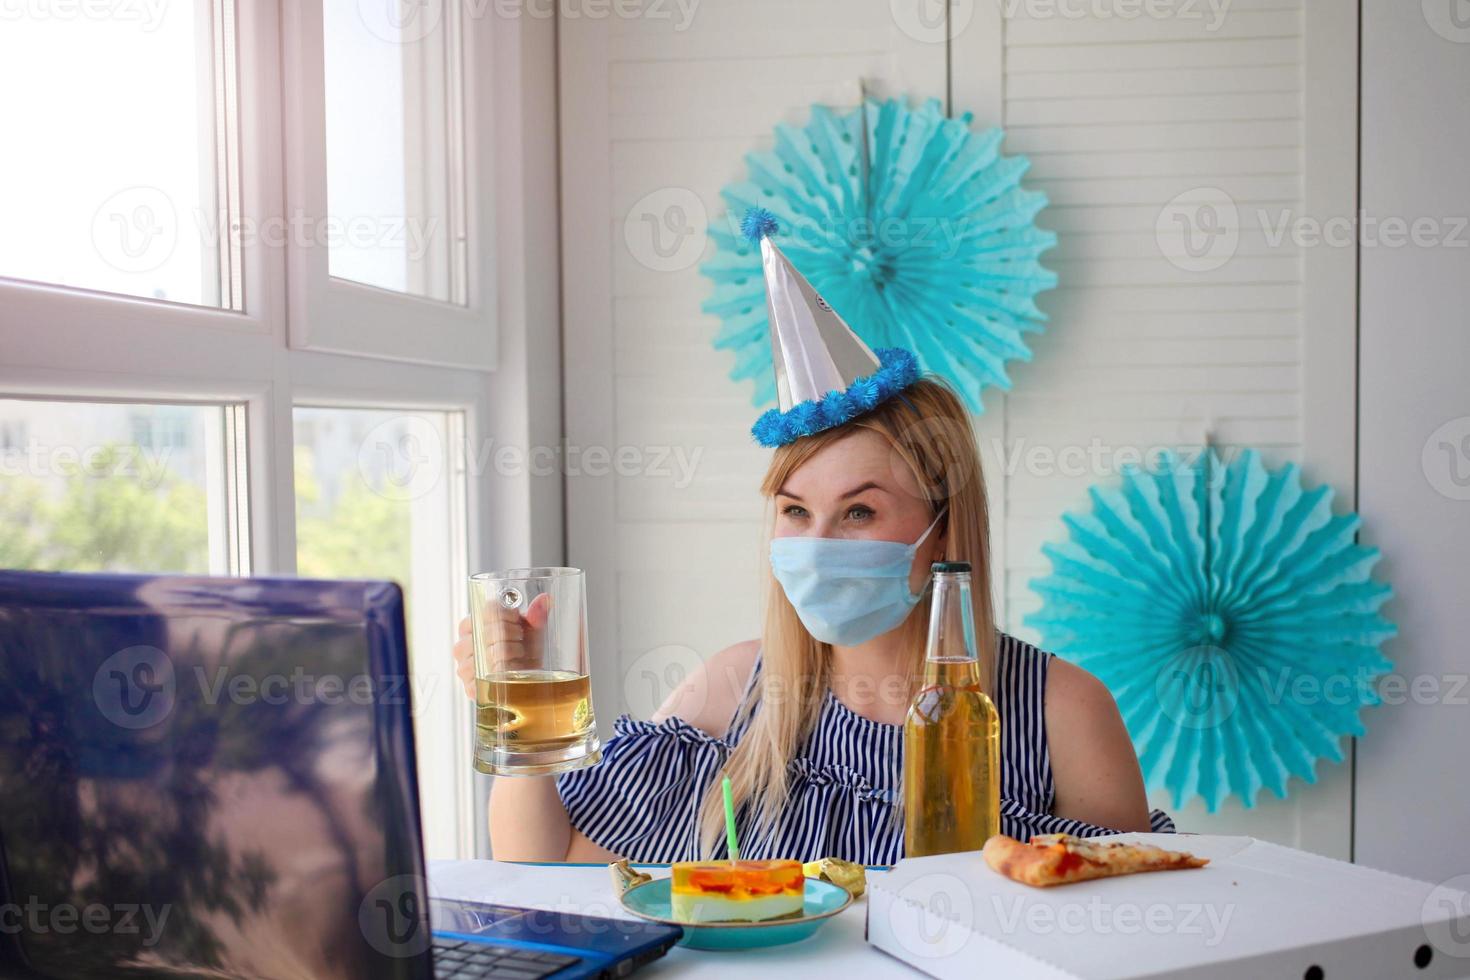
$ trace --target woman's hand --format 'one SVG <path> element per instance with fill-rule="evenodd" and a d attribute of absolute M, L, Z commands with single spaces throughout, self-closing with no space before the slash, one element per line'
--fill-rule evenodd
<path fill-rule="evenodd" d="M 608 862 L 618 856 L 595 844 L 571 826 L 552 776 L 511 777 L 492 781 L 488 813 L 494 857 L 503 860 Z M 486 649 L 486 667 L 491 672 L 539 668 L 542 664 L 552 597 L 541 593 L 523 612 L 492 605 L 482 612 L 481 633 Z M 459 622 L 452 651 L 456 673 L 470 699 L 476 699 L 476 659 L 473 621 L 468 617 Z"/>
<path fill-rule="evenodd" d="M 471 618 L 465 617 L 458 625 L 458 635 L 452 649 L 456 667 L 456 674 L 461 681 L 467 694 L 472 700 L 476 698 L 475 681 L 474 647 Z"/>
<path fill-rule="evenodd" d="M 492 606 L 484 610 L 483 629 L 487 649 L 486 660 L 489 671 L 494 672 L 537 668 L 543 661 L 546 624 L 550 613 L 551 595 L 543 593 L 534 599 L 523 614 L 518 610 Z M 467 617 L 458 624 L 458 637 L 452 650 L 456 665 L 456 673 L 470 698 L 476 698 L 475 646 L 472 620 Z"/>

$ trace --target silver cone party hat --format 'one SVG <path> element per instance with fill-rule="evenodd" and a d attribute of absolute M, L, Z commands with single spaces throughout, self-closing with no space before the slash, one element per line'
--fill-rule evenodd
<path fill-rule="evenodd" d="M 764 413 L 751 430 L 758 443 L 768 447 L 783 446 L 801 437 L 839 426 L 901 392 L 920 377 L 917 362 L 911 353 L 899 348 L 870 349 L 820 295 L 769 237 L 779 231 L 774 215 L 764 209 L 751 208 L 741 224 L 746 238 L 760 245 L 767 295 L 767 310 L 779 407 Z"/>
<path fill-rule="evenodd" d="M 767 294 L 767 305 L 779 407 L 784 412 L 805 401 L 819 401 L 831 391 L 845 391 L 855 380 L 873 375 L 880 367 L 880 360 L 813 288 L 769 237 L 762 237 L 760 243 Z"/>

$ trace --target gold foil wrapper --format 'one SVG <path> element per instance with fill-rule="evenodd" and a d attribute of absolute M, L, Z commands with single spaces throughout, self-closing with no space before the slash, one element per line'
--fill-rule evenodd
<path fill-rule="evenodd" d="M 633 886 L 654 880 L 651 875 L 636 870 L 631 867 L 627 859 L 623 859 L 609 865 L 609 870 L 613 880 L 615 892 L 620 896 Z"/>
<path fill-rule="evenodd" d="M 860 864 L 835 858 L 824 858 L 803 864 L 804 875 L 826 881 L 844 888 L 855 898 L 862 897 L 866 887 L 865 867 Z"/>

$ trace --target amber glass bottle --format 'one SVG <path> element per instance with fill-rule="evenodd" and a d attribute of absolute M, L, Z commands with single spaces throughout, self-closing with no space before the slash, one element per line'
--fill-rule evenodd
<path fill-rule="evenodd" d="M 906 856 L 919 856 L 981 849 L 988 838 L 999 832 L 1000 766 L 1000 731 L 997 711 L 983 684 L 975 637 L 969 563 L 941 562 L 933 564 L 933 593 L 923 678 L 905 720 L 903 769 Z"/>

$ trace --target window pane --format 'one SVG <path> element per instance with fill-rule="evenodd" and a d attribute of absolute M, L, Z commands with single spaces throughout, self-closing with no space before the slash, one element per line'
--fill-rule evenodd
<path fill-rule="evenodd" d="M 224 487 L 225 408 L 216 406 L 0 400 L 0 567 L 61 571 L 232 573 Z"/>
<path fill-rule="evenodd" d="M 463 305 L 465 300 L 459 48 L 457 22 L 460 4 L 420 0 L 324 0 L 325 100 L 329 220 L 326 229 L 330 275 L 386 289 Z"/>
<path fill-rule="evenodd" d="M 416 738 L 426 851 L 431 858 L 473 857 L 467 844 L 473 787 L 468 749 L 472 723 L 467 700 L 454 675 L 450 651 L 455 635 L 455 622 L 465 606 L 464 474 L 448 450 L 461 422 L 457 413 L 298 407 L 294 412 L 297 557 L 299 575 L 320 578 L 383 578 L 399 582 L 406 595 Z"/>
<path fill-rule="evenodd" d="M 221 306 L 220 200 L 232 196 L 218 187 L 213 0 L 184 0 L 160 4 L 19 4 L 0 30 L 0 127 L 7 148 L 0 159 L 0 276 L 204 305 Z"/>

